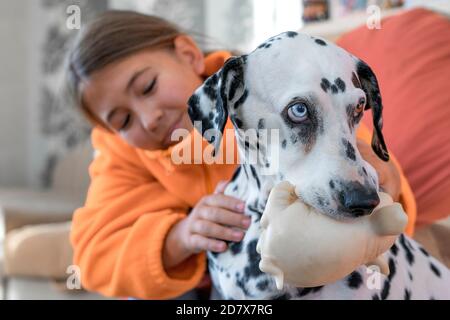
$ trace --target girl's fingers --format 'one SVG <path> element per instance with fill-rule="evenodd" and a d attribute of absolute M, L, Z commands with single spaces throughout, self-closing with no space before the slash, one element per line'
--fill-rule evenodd
<path fill-rule="evenodd" d="M 234 241 L 235 242 L 241 241 L 244 235 L 243 231 L 238 230 L 234 230 L 217 224 L 207 220 L 197 220 L 191 227 L 191 232 L 205 237 L 212 238 L 220 240 Z"/>
<path fill-rule="evenodd" d="M 214 207 L 218 207 L 232 211 L 239 212 L 244 212 L 245 206 L 245 202 L 239 199 L 229 196 L 227 196 L 223 194 L 214 194 L 203 198 L 203 204 L 207 206 Z"/>
<path fill-rule="evenodd" d="M 193 234 L 191 237 L 191 244 L 193 247 L 195 252 L 197 253 L 203 251 L 222 252 L 226 250 L 227 246 L 225 242 L 220 240 L 212 239 L 205 237 L 199 234 Z"/>
<path fill-rule="evenodd" d="M 201 219 L 207 220 L 212 222 L 218 224 L 246 229 L 250 226 L 251 221 L 250 217 L 242 214 L 243 213 L 238 213 L 224 209 L 216 207 L 211 207 L 205 206 L 201 208 L 199 215 Z"/>

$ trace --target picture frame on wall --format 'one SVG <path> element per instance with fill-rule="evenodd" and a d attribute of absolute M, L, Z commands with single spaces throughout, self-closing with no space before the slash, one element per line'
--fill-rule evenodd
<path fill-rule="evenodd" d="M 330 15 L 330 8 L 328 0 L 303 0 L 303 14 L 302 18 L 305 23 L 317 21 L 321 21 L 328 20 Z"/>

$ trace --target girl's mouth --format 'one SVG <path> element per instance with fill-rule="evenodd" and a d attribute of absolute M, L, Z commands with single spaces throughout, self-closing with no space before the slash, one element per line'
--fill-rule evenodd
<path fill-rule="evenodd" d="M 172 145 L 172 141 L 173 142 L 171 137 L 173 132 L 177 129 L 181 128 L 181 124 L 183 115 L 182 113 L 181 115 L 174 123 L 169 129 L 167 132 L 167 134 L 163 141 L 164 146 L 168 146 Z"/>

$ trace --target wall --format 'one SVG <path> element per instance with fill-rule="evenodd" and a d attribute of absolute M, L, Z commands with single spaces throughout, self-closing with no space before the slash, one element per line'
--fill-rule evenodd
<path fill-rule="evenodd" d="M 28 153 L 27 132 L 27 94 L 28 90 L 27 75 L 28 65 L 27 61 L 28 19 L 28 13 L 24 1 L 0 1 L 0 41 L 1 45 L 0 56 L 0 159 L 0 186 L 22 186 L 27 184 L 27 175 L 28 171 L 27 164 Z"/>

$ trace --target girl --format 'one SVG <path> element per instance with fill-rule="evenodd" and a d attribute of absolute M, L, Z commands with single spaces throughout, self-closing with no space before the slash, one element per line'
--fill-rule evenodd
<path fill-rule="evenodd" d="M 159 18 L 126 11 L 110 11 L 102 15 L 83 30 L 69 56 L 68 83 L 77 106 L 93 125 L 92 142 L 96 153 L 90 168 L 91 183 L 84 206 L 74 213 L 71 241 L 74 249 L 74 263 L 80 267 L 82 282 L 85 288 L 110 296 L 129 296 L 147 299 L 163 299 L 176 297 L 196 287 L 204 277 L 206 263 L 205 250 L 221 252 L 227 249 L 226 241 L 240 241 L 251 221 L 243 213 L 245 204 L 240 200 L 224 195 L 225 183 L 232 175 L 236 164 L 191 164 L 175 165 L 170 157 L 171 151 L 177 142 L 170 139 L 172 132 L 180 128 L 192 131 L 190 135 L 198 134 L 193 128 L 187 113 L 187 100 L 201 83 L 220 68 L 231 53 L 223 51 L 215 52 L 205 57 L 192 38 L 170 23 Z M 363 128 L 358 134 L 360 151 L 363 157 L 374 166 L 380 177 L 380 183 L 394 198 L 402 200 L 414 222 L 414 200 L 397 164 L 383 162 L 376 157 L 366 142 L 370 140 L 367 130 Z"/>

